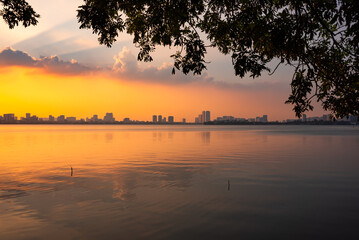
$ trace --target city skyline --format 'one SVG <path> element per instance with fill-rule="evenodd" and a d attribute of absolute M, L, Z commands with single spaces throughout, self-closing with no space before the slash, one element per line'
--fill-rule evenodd
<path fill-rule="evenodd" d="M 45 123 L 49 122 L 64 123 L 136 123 L 169 124 L 176 124 L 180 123 L 185 124 L 205 124 L 210 122 L 213 123 L 280 123 L 306 122 L 325 121 L 323 122 L 333 121 L 331 114 L 324 114 L 321 116 L 308 116 L 304 113 L 302 118 L 290 119 L 286 119 L 281 121 L 275 120 L 270 121 L 267 114 L 264 115 L 248 118 L 229 116 L 223 116 L 211 119 L 211 111 L 206 110 L 193 119 L 195 121 L 189 121 L 185 118 L 177 118 L 174 116 L 152 115 L 152 120 L 132 119 L 128 117 L 125 117 L 121 120 L 115 118 L 113 113 L 106 113 L 102 118 L 97 114 L 92 115 L 91 117 L 81 118 L 74 116 L 67 116 L 63 114 L 58 116 L 49 115 L 48 117 L 40 117 L 36 115 L 32 115 L 31 113 L 26 113 L 25 117 L 17 116 L 13 113 L 6 113 L 2 115 L 0 113 L 0 123 L 13 123 L 17 122 L 22 123 Z M 346 116 L 348 117 L 336 120 L 339 121 L 358 122 L 358 118 L 354 116 Z"/>
<path fill-rule="evenodd" d="M 270 112 L 272 121 L 294 118 L 293 106 L 284 103 L 287 99 L 290 92 L 291 71 L 284 67 L 278 68 L 275 75 L 264 74 L 259 79 L 251 79 L 248 75 L 241 79 L 235 75 L 230 57 L 219 54 L 209 48 L 207 59 L 210 63 L 207 70 L 201 76 L 185 75 L 178 72 L 172 76 L 173 59 L 169 57 L 172 50 L 160 47 L 153 56 L 154 61 L 150 63 L 137 62 L 138 49 L 133 45 L 131 36 L 127 34 L 120 34 L 121 41 L 116 42 L 112 48 L 98 45 L 97 37 L 87 30 L 80 30 L 76 18 L 76 9 L 77 5 L 74 1 L 64 0 L 58 3 L 58 7 L 47 1 L 33 0 L 32 4 L 39 12 L 41 16 L 38 26 L 26 28 L 19 27 L 9 30 L 5 22 L 0 21 L 0 30 L 2 37 L 0 44 L 0 69 L 2 78 L 0 80 L 0 111 L 5 112 L 14 112 L 17 116 L 29 111 L 45 117 L 50 114 L 59 115 L 64 112 L 84 118 L 95 113 L 102 114 L 113 111 L 116 118 L 126 115 L 131 118 L 151 120 L 151 116 L 156 113 L 162 113 L 192 120 L 204 108 L 210 108 L 215 113 L 212 117 L 235 115 L 248 118 Z M 320 115 L 324 113 L 320 104 L 315 103 L 315 109 L 309 115 Z M 275 68 L 276 62 L 270 67 Z"/>

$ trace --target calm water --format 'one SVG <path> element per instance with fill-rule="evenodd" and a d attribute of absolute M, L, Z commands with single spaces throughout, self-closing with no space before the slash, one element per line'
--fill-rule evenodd
<path fill-rule="evenodd" d="M 359 239 L 359 129 L 346 126 L 212 126 L 67 126 L 10 126 L 0 125 L 0 239 L 187 239 L 324 239 Z"/>

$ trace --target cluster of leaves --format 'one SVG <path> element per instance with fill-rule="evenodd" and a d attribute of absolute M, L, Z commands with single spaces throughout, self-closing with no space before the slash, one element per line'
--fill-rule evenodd
<path fill-rule="evenodd" d="M 133 0 L 85 0 L 85 4 L 78 9 L 78 17 L 82 28 L 90 28 L 99 35 L 101 43 L 111 46 L 120 32 L 125 30 L 134 36 L 133 42 L 140 48 L 137 60 L 152 61 L 151 52 L 155 50 L 156 45 L 177 46 L 181 50 L 172 55 L 174 59 L 174 74 L 175 68 L 185 73 L 201 74 L 206 67 L 205 56 L 207 47 L 217 47 L 221 53 L 231 55 L 235 73 L 241 77 L 248 74 L 252 77 L 258 77 L 265 71 L 270 71 L 266 65 L 273 60 L 279 59 L 280 63 L 293 66 L 294 72 L 291 84 L 292 91 L 287 102 L 293 104 L 295 113 L 299 118 L 303 112 L 313 109 L 312 102 L 313 97 L 320 101 L 324 109 L 332 111 L 337 118 L 350 114 L 359 115 L 358 45 L 359 41 L 359 1 L 355 0 L 248 0 Z M 210 46 L 205 46 L 202 36 L 207 37 Z"/>
<path fill-rule="evenodd" d="M 314 97 L 320 102 L 325 110 L 332 111 L 335 117 L 343 117 L 350 114 L 359 116 L 359 0 L 190 0 L 84 0 L 83 5 L 79 6 L 77 17 L 80 23 L 80 28 L 88 28 L 99 35 L 99 42 L 109 47 L 115 42 L 121 31 L 134 35 L 133 42 L 139 48 L 138 61 L 152 61 L 151 52 L 155 51 L 156 45 L 179 48 L 172 56 L 174 60 L 173 74 L 176 68 L 184 73 L 201 74 L 206 67 L 205 55 L 208 47 L 214 47 L 224 54 L 231 56 L 236 76 L 244 77 L 247 73 L 253 78 L 271 70 L 267 66 L 269 62 L 279 61 L 278 65 L 283 64 L 292 66 L 294 72 L 291 84 L 292 90 L 287 102 L 293 104 L 295 113 L 299 118 L 305 111 L 313 109 L 312 102 Z M 20 21 L 24 21 L 24 25 L 35 24 L 37 16 L 24 0 L 0 0 L 5 7 L 0 13 L 11 28 Z M 276 67 L 270 74 L 276 71 Z"/>
<path fill-rule="evenodd" d="M 36 25 L 38 21 L 36 19 L 40 17 L 27 2 L 26 0 L 0 0 L 0 15 L 3 19 L 8 25 L 11 29 L 15 27 L 16 26 L 18 26 L 19 22 L 22 22 L 23 26 L 27 27 L 31 25 Z"/>

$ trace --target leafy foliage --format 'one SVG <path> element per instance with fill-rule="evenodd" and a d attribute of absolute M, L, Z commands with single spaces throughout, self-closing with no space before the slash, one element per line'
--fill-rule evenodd
<path fill-rule="evenodd" d="M 274 61 L 293 67 L 292 91 L 286 103 L 293 104 L 295 113 L 299 118 L 303 112 L 313 109 L 312 102 L 314 98 L 327 110 L 332 111 L 335 117 L 343 117 L 350 114 L 359 116 L 359 1 L 354 0 L 206 0 L 84 0 L 84 4 L 79 7 L 77 16 L 82 28 L 88 28 L 99 35 L 99 42 L 109 47 L 115 42 L 121 32 L 126 32 L 133 35 L 133 42 L 139 48 L 138 61 L 152 61 L 151 53 L 160 45 L 181 49 L 173 54 L 174 66 L 172 73 L 177 69 L 185 73 L 201 74 L 206 67 L 205 55 L 208 47 L 213 47 L 232 58 L 235 75 L 243 77 L 247 74 L 254 78 L 259 76 L 265 72 L 269 72 L 268 63 Z M 18 14 L 13 17 L 4 14 L 10 10 L 2 10 L 2 15 L 11 27 L 22 19 Z M 0 0 L 3 5 L 13 7 L 8 9 L 19 9 L 16 3 L 24 3 L 24 9 L 29 9 L 25 0 L 13 1 Z M 33 19 L 35 13 L 31 10 L 25 19 Z M 23 23 L 29 24 L 28 20 Z"/>
<path fill-rule="evenodd" d="M 207 47 L 217 47 L 221 53 L 231 55 L 236 76 L 244 77 L 247 73 L 252 77 L 258 77 L 265 71 L 269 71 L 267 64 L 273 60 L 279 59 L 280 63 L 293 66 L 294 72 L 291 84 L 292 90 L 287 102 L 293 104 L 295 113 L 299 118 L 303 112 L 313 109 L 312 100 L 315 96 L 325 110 L 331 110 L 337 118 L 350 114 L 359 115 L 358 45 L 359 41 L 359 1 L 355 0 L 253 0 L 130 0 L 84 0 L 85 4 L 78 11 L 78 18 L 82 28 L 90 28 L 99 35 L 101 43 L 111 46 L 120 32 L 125 31 L 134 35 L 134 42 L 140 49 L 137 59 L 145 61 L 152 61 L 151 53 L 157 45 L 170 46 L 178 46 L 181 50 L 173 54 L 174 62 L 173 74 L 176 68 L 184 73 L 200 74 L 206 67 L 205 56 Z M 202 36 L 207 37 L 210 46 L 205 46 Z"/>
<path fill-rule="evenodd" d="M 33 9 L 25 0 L 0 0 L 0 15 L 12 30 L 16 25 L 17 27 L 20 21 L 24 25 L 22 26 L 27 27 L 31 25 L 36 25 L 38 21 L 37 20 L 40 16 Z"/>

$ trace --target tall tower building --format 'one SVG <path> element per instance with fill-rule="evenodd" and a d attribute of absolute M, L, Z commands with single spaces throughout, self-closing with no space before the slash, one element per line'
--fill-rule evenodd
<path fill-rule="evenodd" d="M 268 116 L 267 115 L 263 115 L 262 120 L 263 118 L 263 122 L 268 122 Z"/>
<path fill-rule="evenodd" d="M 206 122 L 206 111 L 202 111 L 202 119 L 201 123 L 202 123 Z"/>
<path fill-rule="evenodd" d="M 162 115 L 158 115 L 158 122 L 161 123 L 162 121 Z"/>
<path fill-rule="evenodd" d="M 210 118 L 210 111 L 206 111 L 205 114 L 205 122 L 210 122 L 211 121 Z"/>
<path fill-rule="evenodd" d="M 157 123 L 157 115 L 153 115 L 153 120 L 152 121 L 153 123 Z"/>
<path fill-rule="evenodd" d="M 174 117 L 172 116 L 168 116 L 168 123 L 174 123 Z"/>

